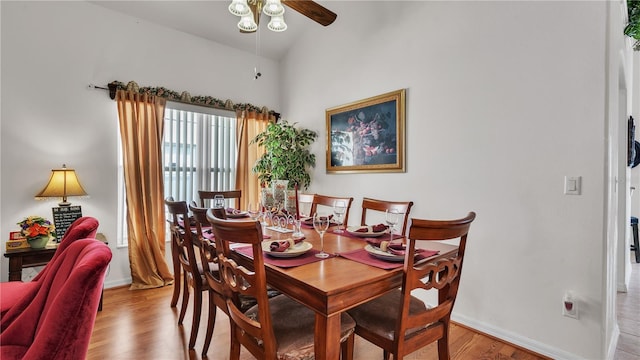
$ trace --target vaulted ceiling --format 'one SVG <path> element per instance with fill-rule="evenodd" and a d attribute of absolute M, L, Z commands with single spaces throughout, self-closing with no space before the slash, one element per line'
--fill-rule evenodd
<path fill-rule="evenodd" d="M 284 16 L 288 27 L 286 31 L 277 33 L 267 29 L 268 16 L 262 15 L 258 31 L 254 33 L 240 33 L 237 27 L 238 18 L 227 10 L 230 1 L 222 0 L 214 1 L 88 1 L 92 3 L 114 11 L 126 14 L 138 19 L 171 28 L 238 49 L 279 61 L 301 34 L 311 27 L 321 27 L 323 26 L 287 7 Z M 327 8 L 333 10 L 338 2 L 326 1 L 315 1 Z M 341 21 L 339 12 L 336 21 Z"/>

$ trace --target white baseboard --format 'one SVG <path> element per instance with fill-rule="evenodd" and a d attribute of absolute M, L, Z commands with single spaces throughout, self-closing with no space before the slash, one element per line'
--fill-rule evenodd
<path fill-rule="evenodd" d="M 105 281 L 104 286 L 105 290 L 106 289 L 123 286 L 125 285 L 129 285 L 133 282 L 131 278 L 126 278 L 124 279 L 120 279 L 113 281 Z"/>
<path fill-rule="evenodd" d="M 612 340 L 608 349 L 607 350 L 607 359 L 614 359 L 616 349 L 618 344 L 620 333 L 619 327 L 617 323 L 616 323 L 615 327 L 614 327 L 612 336 Z"/>
<path fill-rule="evenodd" d="M 582 360 L 582 358 L 575 354 L 569 353 L 563 350 L 555 348 L 531 339 L 495 327 L 491 325 L 474 320 L 461 315 L 457 315 L 453 312 L 452 316 L 452 320 L 456 322 L 471 328 L 490 335 L 505 341 L 532 351 L 537 353 L 554 359 L 573 360 Z"/>

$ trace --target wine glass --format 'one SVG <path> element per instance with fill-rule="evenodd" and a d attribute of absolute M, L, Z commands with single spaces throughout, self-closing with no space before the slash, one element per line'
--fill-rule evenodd
<path fill-rule="evenodd" d="M 386 210 L 385 213 L 385 220 L 388 225 L 389 225 L 390 231 L 390 242 L 394 241 L 393 240 L 393 232 L 396 225 L 399 221 L 400 214 L 399 214 L 397 210 L 393 209 L 391 210 Z"/>
<path fill-rule="evenodd" d="M 332 232 L 337 233 L 344 233 L 344 230 L 342 230 L 342 223 L 343 215 L 345 214 L 346 210 L 346 203 L 343 201 L 335 201 L 333 207 L 333 212 L 335 216 L 338 227 L 337 229 Z"/>
<path fill-rule="evenodd" d="M 319 253 L 314 256 L 321 258 L 325 258 L 330 257 L 328 253 L 324 252 L 324 241 L 323 237 L 328 228 L 329 224 L 329 217 L 325 215 L 321 215 L 317 213 L 314 213 L 313 218 L 313 224 L 314 228 L 318 233 L 320 237 L 321 248 Z"/>

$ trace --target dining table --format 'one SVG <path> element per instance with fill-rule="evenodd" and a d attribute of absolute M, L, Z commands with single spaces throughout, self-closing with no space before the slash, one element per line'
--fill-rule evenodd
<path fill-rule="evenodd" d="M 267 281 L 268 285 L 315 311 L 315 359 L 323 360 L 327 359 L 336 360 L 340 358 L 340 329 L 341 313 L 402 286 L 403 261 L 387 262 L 363 253 L 368 237 L 356 236 L 354 232 L 334 233 L 335 227 L 331 227 L 324 235 L 324 251 L 330 253 L 330 257 L 322 259 L 314 256 L 320 249 L 320 236 L 312 227 L 302 226 L 304 241 L 311 244 L 312 249 L 302 255 L 293 257 L 273 257 L 266 252 L 264 253 Z M 458 251 L 456 245 L 434 241 L 430 241 L 424 247 L 435 252 L 422 260 L 426 261 L 452 255 Z M 292 233 L 280 231 L 275 228 L 263 227 L 263 232 L 270 242 L 292 238 Z M 233 252 L 236 261 L 246 267 L 252 268 L 251 253 L 237 246 Z M 405 241 L 402 237 L 396 236 L 394 241 Z M 381 236 L 389 237 L 388 233 Z"/>

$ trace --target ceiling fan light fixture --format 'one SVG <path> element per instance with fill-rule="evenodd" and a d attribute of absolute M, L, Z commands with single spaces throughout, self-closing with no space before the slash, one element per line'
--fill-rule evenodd
<path fill-rule="evenodd" d="M 250 14 L 246 16 L 242 16 L 240 21 L 238 23 L 238 28 L 243 31 L 250 32 L 256 31 L 258 27 L 256 23 L 253 18 L 252 14 L 250 12 Z"/>
<path fill-rule="evenodd" d="M 231 13 L 239 17 L 246 16 L 252 13 L 247 3 L 247 0 L 232 0 L 232 3 L 230 4 L 228 8 Z"/>
<path fill-rule="evenodd" d="M 287 26 L 282 16 L 272 16 L 270 21 L 268 24 L 268 28 L 273 31 L 276 32 L 281 32 L 286 30 Z"/>
<path fill-rule="evenodd" d="M 267 15 L 272 17 L 275 16 L 281 16 L 283 15 L 285 10 L 280 0 L 266 0 L 266 2 L 263 8 L 263 12 Z"/>

